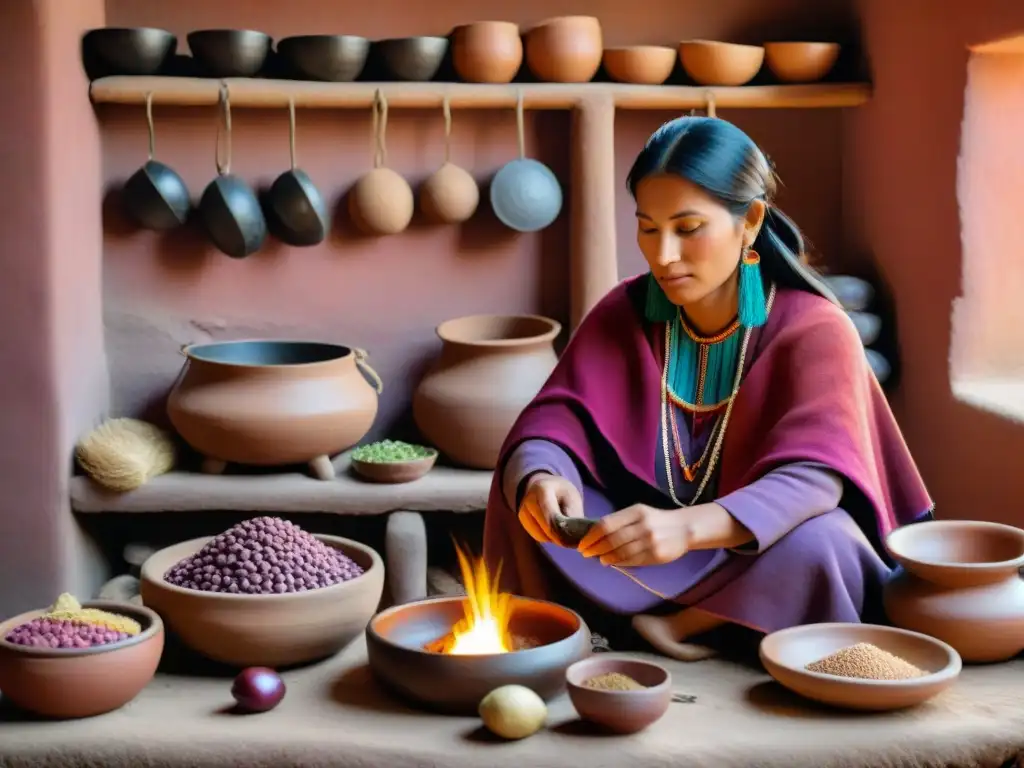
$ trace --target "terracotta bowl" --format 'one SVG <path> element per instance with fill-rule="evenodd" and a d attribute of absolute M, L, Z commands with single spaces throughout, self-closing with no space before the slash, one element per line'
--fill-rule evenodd
<path fill-rule="evenodd" d="M 669 47 L 646 45 L 604 49 L 603 65 L 610 78 L 622 83 L 659 85 L 665 82 L 672 72 L 677 58 L 677 52 Z"/>
<path fill-rule="evenodd" d="M 523 46 L 519 28 L 515 23 L 502 21 L 482 21 L 459 26 L 453 31 L 452 40 L 453 65 L 459 77 L 466 82 L 483 83 L 509 83 L 514 79 L 520 68 L 523 60 Z"/>
<path fill-rule="evenodd" d="M 438 458 L 438 453 L 435 449 L 432 454 L 423 458 L 404 462 L 371 462 L 352 459 L 352 469 L 361 477 L 372 482 L 391 484 L 407 483 L 420 479 L 432 469 Z"/>
<path fill-rule="evenodd" d="M 384 587 L 384 567 L 381 557 L 371 547 L 340 537 L 317 534 L 316 539 L 342 552 L 366 570 L 365 574 L 347 582 L 306 592 L 266 595 L 212 593 L 178 587 L 165 581 L 163 576 L 174 564 L 198 552 L 212 537 L 199 538 L 177 544 L 152 554 L 142 566 L 140 590 L 143 603 L 160 614 L 169 628 L 190 649 L 213 660 L 238 667 L 255 666 L 280 667 L 313 661 L 336 653 L 363 631 L 370 618 L 379 606 Z"/>
<path fill-rule="evenodd" d="M 665 668 L 652 662 L 601 654 L 574 664 L 566 671 L 566 679 L 569 698 L 582 719 L 592 722 L 616 733 L 626 734 L 640 731 L 657 721 L 668 711 L 672 697 L 672 683 L 670 674 Z M 630 677 L 646 687 L 642 690 L 616 691 L 588 688 L 583 684 L 594 676 L 618 672 Z"/>
<path fill-rule="evenodd" d="M 779 80 L 786 83 L 806 83 L 818 81 L 825 77 L 835 65 L 842 47 L 836 43 L 814 42 L 773 42 L 765 44 L 765 59 L 768 67 Z"/>
<path fill-rule="evenodd" d="M 679 45 L 679 59 L 690 78 L 700 85 L 728 87 L 745 85 L 757 75 L 763 63 L 765 52 L 764 47 L 703 40 L 682 41 Z"/>
<path fill-rule="evenodd" d="M 475 715 L 481 699 L 495 688 L 510 684 L 526 685 L 547 701 L 565 690 L 565 672 L 568 667 L 591 653 L 590 631 L 577 613 L 551 602 L 513 597 L 510 630 L 515 634 L 536 638 L 544 643 L 538 647 L 510 653 L 454 656 L 426 651 L 423 646 L 445 636 L 463 616 L 464 597 L 445 597 L 404 604 L 385 610 L 373 618 L 367 628 L 367 644 L 370 668 L 379 682 L 400 697 L 428 709 L 444 713 Z"/>
<path fill-rule="evenodd" d="M 3 639 L 13 628 L 43 615 L 46 610 L 28 612 L 0 623 L 0 690 L 5 698 L 21 708 L 39 716 L 63 719 L 89 717 L 116 710 L 135 698 L 152 679 L 160 661 L 164 646 L 164 624 L 153 610 L 132 604 L 109 601 L 93 601 L 83 604 L 87 608 L 95 608 L 126 616 L 139 622 L 143 628 L 140 634 L 116 644 L 77 650 L 30 648 L 10 643 Z"/>
<path fill-rule="evenodd" d="M 603 51 L 603 36 L 599 20 L 592 16 L 566 16 L 549 19 L 533 27 L 526 35 L 525 56 L 530 70 L 540 80 L 548 82 L 571 83 L 582 83 L 591 81 L 600 67 Z"/>
<path fill-rule="evenodd" d="M 989 583 L 1000 576 L 1014 574 L 1024 566 L 1024 530 L 1004 524 L 980 521 L 930 521 L 901 527 L 888 535 L 885 546 L 892 556 L 909 572 L 931 583 L 948 587 L 965 587 Z"/>
<path fill-rule="evenodd" d="M 925 635 L 896 628 L 865 624 L 824 623 L 800 626 L 773 633 L 765 637 L 760 644 L 760 658 L 768 673 L 779 683 L 794 692 L 811 700 L 841 708 L 870 711 L 893 710 L 917 705 L 933 697 L 952 685 L 960 675 L 962 659 L 950 645 Z M 929 674 L 915 679 L 899 681 L 847 678 L 809 671 L 804 667 L 837 651 L 858 643 L 870 643 L 913 664 Z"/>

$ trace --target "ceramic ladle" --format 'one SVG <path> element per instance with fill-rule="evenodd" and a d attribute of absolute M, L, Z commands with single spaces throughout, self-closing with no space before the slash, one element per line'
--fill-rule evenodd
<path fill-rule="evenodd" d="M 466 170 L 451 162 L 451 135 L 452 121 L 449 97 L 445 95 L 442 106 L 445 124 L 445 152 L 443 165 L 426 180 L 420 190 L 420 206 L 426 217 L 435 222 L 446 224 L 457 224 L 465 222 L 473 216 L 479 204 L 479 188 L 473 176 Z"/>
<path fill-rule="evenodd" d="M 563 204 L 563 194 L 556 176 L 545 164 L 533 159 L 526 158 L 525 143 L 523 93 L 520 89 L 517 97 L 516 112 L 519 158 L 504 165 L 493 178 L 490 188 L 490 201 L 495 214 L 500 221 L 511 229 L 521 232 L 534 232 L 546 228 L 558 217 Z"/>
<path fill-rule="evenodd" d="M 200 200 L 199 211 L 206 232 L 211 242 L 221 251 L 232 258 L 244 258 L 256 252 L 262 247 L 267 235 L 267 224 L 257 196 L 249 184 L 239 177 L 230 173 L 232 132 L 230 98 L 227 85 L 222 83 L 220 93 L 225 141 L 225 159 L 221 159 L 220 145 L 221 125 L 217 126 L 215 153 L 217 177 L 208 184 Z"/>
<path fill-rule="evenodd" d="M 292 246 L 311 246 L 322 242 L 327 234 L 329 223 L 328 211 L 323 197 L 306 172 L 297 167 L 296 156 L 296 123 L 294 98 L 289 98 L 289 131 L 290 169 L 276 178 L 268 193 L 268 210 L 272 232 L 282 241 Z"/>
<path fill-rule="evenodd" d="M 191 205 L 190 195 L 186 184 L 179 174 L 168 166 L 155 159 L 155 132 L 153 114 L 153 94 L 149 91 L 146 95 L 146 111 L 149 144 L 148 161 L 127 180 L 122 190 L 122 200 L 129 215 L 143 229 L 165 231 L 178 227 L 186 221 Z"/>

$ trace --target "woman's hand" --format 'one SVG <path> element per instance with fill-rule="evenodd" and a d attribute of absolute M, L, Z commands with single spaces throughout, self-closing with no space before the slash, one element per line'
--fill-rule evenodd
<path fill-rule="evenodd" d="M 685 555 L 691 547 L 692 530 L 686 510 L 660 510 L 640 503 L 601 518 L 579 543 L 578 550 L 586 557 L 599 557 L 602 564 L 624 567 L 656 565 L 671 562 Z"/>
<path fill-rule="evenodd" d="M 552 520 L 559 515 L 570 517 L 583 517 L 583 501 L 579 490 L 569 481 L 562 477 L 539 471 L 528 479 L 525 492 L 518 513 L 518 519 L 525 530 L 536 542 L 560 544 L 559 537 L 552 527 Z"/>

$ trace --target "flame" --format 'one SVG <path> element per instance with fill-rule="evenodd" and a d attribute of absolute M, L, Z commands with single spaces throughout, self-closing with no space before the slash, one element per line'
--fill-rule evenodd
<path fill-rule="evenodd" d="M 453 627 L 451 633 L 428 646 L 428 650 L 453 655 L 477 655 L 507 653 L 513 651 L 513 641 L 508 628 L 511 611 L 511 595 L 499 591 L 500 564 L 492 577 L 482 558 L 471 560 L 457 543 L 455 547 L 460 569 L 467 594 L 463 603 L 465 615 Z"/>

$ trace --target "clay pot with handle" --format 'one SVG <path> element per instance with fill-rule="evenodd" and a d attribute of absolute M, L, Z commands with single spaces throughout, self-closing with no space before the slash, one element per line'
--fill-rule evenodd
<path fill-rule="evenodd" d="M 205 457 L 203 468 L 206 473 L 221 473 L 228 463 L 257 466 L 280 466 L 307 463 L 318 479 L 332 479 L 335 474 L 329 457 L 355 445 L 370 430 L 377 412 L 381 381 L 367 362 L 365 351 L 341 345 L 306 341 L 256 340 L 187 345 L 181 350 L 187 360 L 168 398 L 167 409 L 170 422 L 186 443 Z"/>
<path fill-rule="evenodd" d="M 982 521 L 930 521 L 903 527 L 891 533 L 886 542 L 887 549 L 903 568 L 887 584 L 884 591 L 885 610 L 891 622 L 901 628 L 929 635 L 947 643 L 957 651 L 965 662 L 992 662 L 1008 660 L 1024 650 L 1024 581 L 1019 574 L 1024 562 L 1024 531 L 1012 526 Z"/>
<path fill-rule="evenodd" d="M 561 329 L 561 324 L 548 318 L 533 315 L 513 316 L 477 315 L 448 320 L 438 326 L 437 333 L 443 342 L 441 354 L 416 389 L 413 399 L 413 419 L 424 437 L 454 462 L 469 467 L 491 470 L 496 467 L 501 446 L 518 416 L 540 390 L 557 363 L 553 343 Z"/>

